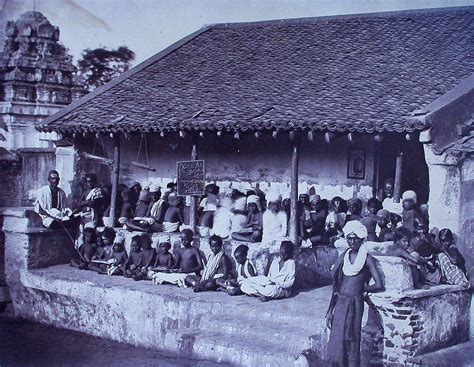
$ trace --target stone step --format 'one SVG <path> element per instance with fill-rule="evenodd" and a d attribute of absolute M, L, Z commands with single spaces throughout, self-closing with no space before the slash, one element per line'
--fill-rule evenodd
<path fill-rule="evenodd" d="M 165 343 L 166 349 L 172 352 L 178 352 L 180 356 L 192 358 L 197 358 L 210 359 L 219 363 L 223 363 L 233 366 L 256 366 L 260 367 L 291 366 L 302 350 L 301 348 L 291 348 L 286 342 L 256 338 L 252 335 L 236 334 L 229 334 L 225 332 L 211 331 L 196 329 L 181 329 L 167 332 Z"/>
<path fill-rule="evenodd" d="M 319 334 L 324 327 L 324 320 L 317 320 L 314 322 L 308 322 L 307 318 L 305 323 L 296 322 L 290 321 L 281 321 L 277 316 L 273 319 L 265 319 L 254 316 L 243 316 L 236 314 L 234 315 L 223 315 L 203 317 L 198 325 L 201 330 L 212 331 L 218 331 L 236 335 L 242 334 L 256 339 L 277 340 L 286 342 L 290 347 L 301 350 L 310 348 L 312 344 L 310 338 L 314 338 L 314 334 Z"/>

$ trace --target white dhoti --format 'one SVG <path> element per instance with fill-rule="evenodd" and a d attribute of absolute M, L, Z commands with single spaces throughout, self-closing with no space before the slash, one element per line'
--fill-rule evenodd
<path fill-rule="evenodd" d="M 163 222 L 163 232 L 165 232 L 169 233 L 178 231 L 179 227 L 179 222 L 175 223 L 167 222 Z"/>
<path fill-rule="evenodd" d="M 273 284 L 267 276 L 256 276 L 250 278 L 244 279 L 241 284 L 241 291 L 249 295 L 260 295 L 271 298 L 282 298 L 287 297 L 291 294 L 289 289 L 284 289 L 275 284 Z"/>
<path fill-rule="evenodd" d="M 152 278 L 153 284 L 161 284 L 165 282 L 170 284 L 177 285 L 182 288 L 186 288 L 188 287 L 185 282 L 186 277 L 195 275 L 195 273 L 170 273 L 156 272 L 151 276 Z"/>

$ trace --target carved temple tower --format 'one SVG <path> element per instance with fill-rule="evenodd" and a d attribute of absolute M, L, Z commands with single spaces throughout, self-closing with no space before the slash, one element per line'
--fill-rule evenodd
<path fill-rule="evenodd" d="M 10 151 L 14 151 L 22 148 L 52 148 L 52 141 L 57 139 L 55 135 L 42 133 L 35 130 L 35 123 L 45 118 L 84 95 L 86 92 L 80 79 L 76 74 L 76 68 L 72 63 L 72 57 L 67 53 L 67 49 L 59 42 L 60 31 L 58 27 L 52 25 L 41 12 L 26 12 L 18 20 L 8 22 L 5 30 L 6 38 L 3 51 L 0 55 L 0 146 Z"/>

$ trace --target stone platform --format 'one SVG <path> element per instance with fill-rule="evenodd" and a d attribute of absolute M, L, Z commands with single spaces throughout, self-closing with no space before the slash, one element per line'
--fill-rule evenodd
<path fill-rule="evenodd" d="M 326 348 L 328 335 L 324 319 L 332 287 L 308 288 L 301 287 L 291 298 L 262 304 L 257 299 L 244 296 L 231 297 L 223 293 L 194 293 L 190 290 L 165 285 L 155 286 L 148 281 L 137 282 L 121 277 L 111 277 L 77 269 L 65 265 L 70 259 L 71 249 L 65 234 L 60 232 L 51 233 L 34 227 L 21 213 L 11 212 L 4 216 L 2 229 L 5 235 L 6 253 L 6 277 L 10 290 L 14 311 L 17 316 L 136 345 L 163 350 L 167 353 L 222 362 L 232 366 L 291 366 L 296 357 L 304 350 L 308 350 L 313 365 L 318 365 L 328 356 Z M 415 365 L 416 356 L 467 340 L 469 331 L 470 291 L 453 286 L 439 286 L 426 290 L 414 290 L 410 269 L 402 259 L 391 256 L 374 255 L 387 291 L 371 296 L 377 311 L 366 309 L 363 324 L 363 365 Z M 318 264 L 318 249 L 306 250 L 297 250 L 297 262 L 304 265 L 302 254 Z M 205 252 L 205 240 L 198 245 Z M 261 250 L 255 246 L 254 254 Z M 305 268 L 300 266 L 298 270 L 305 272 Z M 268 247 L 268 254 L 275 254 Z M 316 273 L 309 272 L 311 278 Z"/>
<path fill-rule="evenodd" d="M 304 350 L 311 347 L 311 337 L 316 334 L 325 336 L 325 313 L 331 294 L 331 287 L 325 287 L 298 294 L 292 298 L 265 303 L 261 303 L 255 298 L 244 296 L 232 297 L 220 292 L 195 293 L 190 289 L 182 289 L 169 285 L 153 285 L 148 281 L 135 282 L 131 279 L 101 275 L 88 271 L 83 271 L 63 265 L 21 273 L 21 282 L 25 288 L 25 292 L 15 293 L 15 310 L 19 316 L 66 328 L 149 348 L 158 349 L 185 357 L 209 359 L 235 366 L 291 366 L 296 357 Z"/>

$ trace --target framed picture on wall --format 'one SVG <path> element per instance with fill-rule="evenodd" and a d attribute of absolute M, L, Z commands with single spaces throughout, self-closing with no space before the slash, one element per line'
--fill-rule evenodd
<path fill-rule="evenodd" d="M 348 153 L 348 162 L 347 179 L 365 179 L 366 159 L 366 153 L 364 148 L 349 148 Z"/>

